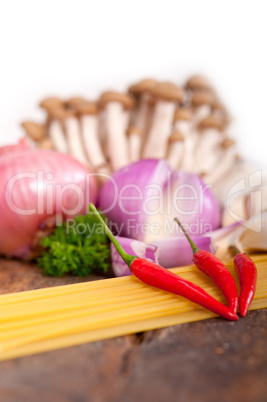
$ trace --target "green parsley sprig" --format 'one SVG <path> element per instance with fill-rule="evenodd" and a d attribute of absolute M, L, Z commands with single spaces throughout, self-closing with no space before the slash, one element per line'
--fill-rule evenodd
<path fill-rule="evenodd" d="M 79 276 L 85 276 L 94 272 L 101 273 L 99 272 L 107 273 L 111 263 L 110 242 L 102 227 L 93 214 L 83 216 L 79 216 L 72 220 L 69 220 L 61 226 L 56 227 L 53 233 L 42 240 L 44 251 L 41 257 L 37 261 L 39 266 L 43 271 L 45 275 L 60 277 L 68 273 Z M 105 220 L 106 218 L 102 215 Z"/>

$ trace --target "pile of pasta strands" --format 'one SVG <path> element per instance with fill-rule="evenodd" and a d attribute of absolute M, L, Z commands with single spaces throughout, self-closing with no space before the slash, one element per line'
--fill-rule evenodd
<path fill-rule="evenodd" d="M 133 276 L 128 276 L 78 284 L 28 291 L 13 294 L 1 295 L 0 300 L 0 360 L 4 360 L 57 349 L 128 334 L 155 329 L 167 326 L 207 319 L 217 315 L 183 298 L 146 285 Z M 266 255 L 256 255 L 252 257 L 258 269 L 258 281 L 255 297 L 249 310 L 267 307 L 267 282 Z M 191 265 L 172 269 L 172 271 L 204 288 L 207 292 L 220 301 L 224 302 L 223 296 L 211 280 Z M 238 285 L 232 260 L 226 264 Z"/>

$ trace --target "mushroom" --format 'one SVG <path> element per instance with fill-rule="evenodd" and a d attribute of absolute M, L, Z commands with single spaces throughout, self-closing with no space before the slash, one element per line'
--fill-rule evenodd
<path fill-rule="evenodd" d="M 155 106 L 151 124 L 146 141 L 144 145 L 143 154 L 143 158 L 164 158 L 166 154 L 169 136 L 171 131 L 176 104 L 183 102 L 184 92 L 180 87 L 168 82 L 162 82 L 151 88 L 149 92 L 155 99 Z"/>
<path fill-rule="evenodd" d="M 167 159 L 170 165 L 174 168 L 181 168 L 183 163 L 185 153 L 188 156 L 190 153 L 190 149 L 187 147 L 191 144 L 187 140 L 190 135 L 190 122 L 192 115 L 190 109 L 186 108 L 179 108 L 175 110 L 174 119 L 174 130 L 169 139 L 169 148 L 167 154 Z"/>
<path fill-rule="evenodd" d="M 37 142 L 37 143 L 42 140 L 45 139 L 46 135 L 46 126 L 42 124 L 39 124 L 34 122 L 28 121 L 24 121 L 26 122 L 22 122 L 21 125 L 24 129 L 28 137 L 35 142 Z"/>
<path fill-rule="evenodd" d="M 207 174 L 203 176 L 204 181 L 208 184 L 215 184 L 219 182 L 225 175 L 231 171 L 236 161 L 236 152 L 235 141 L 229 138 L 225 138 L 220 145 L 221 156 L 218 158 L 217 163 L 215 168 Z"/>
<path fill-rule="evenodd" d="M 75 110 L 63 108 L 59 108 L 55 110 L 56 116 L 62 122 L 66 136 L 68 147 L 69 154 L 79 161 L 83 164 L 89 166 L 90 165 L 85 153 L 81 136 L 81 132 L 79 122 L 77 118 L 77 114 Z"/>
<path fill-rule="evenodd" d="M 53 144 L 55 149 L 59 152 L 64 153 L 68 153 L 68 148 L 67 143 L 61 122 L 56 116 L 54 112 L 55 110 L 59 110 L 64 107 L 64 103 L 61 99 L 54 97 L 44 99 L 40 104 L 40 108 L 41 107 L 46 110 L 48 118 L 47 120 L 48 126 L 48 134 Z"/>
<path fill-rule="evenodd" d="M 227 128 L 229 124 L 230 124 L 232 119 L 227 109 L 223 103 L 216 99 L 212 106 L 212 115 L 217 117 L 223 121 L 224 123 L 225 128 Z"/>
<path fill-rule="evenodd" d="M 44 108 L 45 110 L 49 109 L 50 110 L 54 108 L 60 107 L 64 105 L 64 101 L 61 99 L 57 97 L 50 97 L 43 99 L 40 103 L 40 107 Z"/>
<path fill-rule="evenodd" d="M 147 133 L 151 119 L 152 109 L 151 100 L 151 96 L 148 91 L 157 84 L 157 81 L 152 79 L 145 79 L 138 83 L 134 84 L 129 87 L 128 91 L 137 98 L 138 102 L 138 106 L 133 115 L 132 121 L 129 130 L 128 128 L 129 143 L 130 161 L 133 162 L 140 158 L 141 148 L 144 137 Z"/>
<path fill-rule="evenodd" d="M 49 128 L 54 135 L 56 134 L 55 138 L 58 140 L 63 140 L 62 145 L 64 144 L 65 148 L 65 153 L 68 153 L 76 159 L 89 167 L 89 163 L 87 159 L 84 151 L 82 142 L 80 132 L 79 122 L 77 118 L 76 111 L 72 109 L 66 108 L 65 105 L 53 109 L 49 111 L 49 115 L 51 120 L 50 126 Z M 59 131 L 55 131 L 56 127 Z M 53 125 L 51 129 L 51 124 Z"/>
<path fill-rule="evenodd" d="M 192 95 L 191 101 L 191 105 L 193 108 L 193 121 L 192 123 L 194 127 L 197 127 L 200 122 L 201 121 L 208 117 L 211 113 L 211 109 L 214 103 L 215 99 L 214 95 L 212 92 L 205 90 L 197 90 L 199 91 L 195 91 Z"/>
<path fill-rule="evenodd" d="M 134 162 L 140 159 L 141 146 L 143 141 L 144 134 L 143 130 L 136 126 L 130 126 L 128 130 L 127 129 L 127 133 L 129 140 L 129 155 L 130 163 Z"/>
<path fill-rule="evenodd" d="M 198 125 L 201 121 L 209 116 L 211 112 L 211 106 L 214 101 L 214 95 L 212 92 L 204 90 L 198 90 L 193 93 L 191 98 L 192 116 L 190 128 L 190 136 L 189 132 L 186 138 L 185 145 L 186 150 L 182 168 L 187 171 L 194 171 L 194 163 L 195 153 L 197 149 L 199 140 Z"/>
<path fill-rule="evenodd" d="M 105 129 L 107 137 L 107 143 L 108 153 L 113 170 L 116 170 L 128 164 L 129 162 L 129 155 L 128 144 L 126 134 L 126 124 L 128 111 L 134 107 L 135 102 L 131 95 L 109 91 L 102 94 L 100 100 L 100 106 L 105 112 Z"/>
<path fill-rule="evenodd" d="M 186 85 L 186 89 L 190 90 L 194 94 L 199 92 L 202 93 L 208 93 L 212 96 L 213 100 L 212 107 L 212 112 L 213 114 L 229 123 L 230 121 L 230 117 L 228 112 L 226 108 L 218 98 L 217 94 L 213 86 L 209 80 L 205 76 L 199 75 L 194 75 L 187 80 Z M 200 111 L 197 113 L 201 114 L 201 120 L 208 116 L 209 113 L 205 115 L 205 111 L 201 112 Z"/>
<path fill-rule="evenodd" d="M 194 75 L 188 79 L 185 86 L 186 86 L 186 88 L 194 92 L 195 91 L 202 90 L 209 91 L 215 93 L 214 89 L 211 83 L 205 76 L 199 75 Z"/>
<path fill-rule="evenodd" d="M 54 145 L 51 139 L 51 138 L 46 137 L 48 138 L 46 138 L 42 139 L 39 143 L 38 141 L 38 147 L 42 149 L 54 150 L 52 149 L 54 149 Z"/>
<path fill-rule="evenodd" d="M 69 106 L 75 109 L 77 113 L 80 118 L 82 138 L 86 153 L 91 164 L 96 172 L 108 174 L 110 170 L 108 166 L 107 161 L 101 148 L 99 137 L 99 108 L 97 102 L 89 102 L 82 98 L 73 98 L 66 102 Z"/>
<path fill-rule="evenodd" d="M 166 158 L 171 167 L 175 168 L 176 169 L 180 167 L 184 151 L 184 135 L 179 131 L 173 131 L 169 138 L 169 145 L 167 154 L 167 158 Z"/>
<path fill-rule="evenodd" d="M 200 122 L 198 126 L 199 130 L 199 136 L 198 145 L 195 153 L 194 164 L 194 172 L 201 175 L 209 173 L 214 167 L 217 163 L 218 156 L 220 156 L 218 148 L 223 138 L 223 132 L 225 128 L 225 124 L 223 120 L 219 118 L 214 115 L 210 115 Z"/>

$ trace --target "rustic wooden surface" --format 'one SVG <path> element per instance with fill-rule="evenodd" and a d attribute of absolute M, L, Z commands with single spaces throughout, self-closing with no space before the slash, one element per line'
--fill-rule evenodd
<path fill-rule="evenodd" d="M 267 309 L 250 312 L 247 317 L 236 322 L 228 322 L 218 318 L 200 322 L 180 325 L 136 335 L 116 338 L 8 361 L 0 363 L 0 402 L 162 402 L 240 402 L 267 402 Z M 59 285 L 87 280 L 69 276 L 59 279 L 44 277 L 36 265 L 29 265 L 16 261 L 0 260 L 1 293 L 6 293 Z"/>

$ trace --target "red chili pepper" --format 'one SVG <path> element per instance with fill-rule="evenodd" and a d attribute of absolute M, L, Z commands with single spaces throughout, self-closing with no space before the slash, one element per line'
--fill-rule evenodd
<path fill-rule="evenodd" d="M 89 204 L 89 209 L 96 214 L 99 221 L 104 227 L 107 235 L 122 258 L 136 277 L 148 285 L 185 297 L 193 302 L 198 304 L 204 307 L 229 320 L 236 320 L 239 318 L 235 313 L 212 297 L 200 287 L 184 279 L 170 271 L 154 263 L 150 262 L 145 259 L 130 255 L 126 253 L 118 241 L 117 241 L 96 209 L 93 204 Z"/>
<path fill-rule="evenodd" d="M 191 246 L 193 253 L 193 260 L 197 268 L 211 278 L 214 282 L 222 291 L 227 301 L 229 309 L 236 313 L 238 304 L 238 294 L 235 282 L 232 276 L 225 265 L 215 256 L 211 253 L 207 251 L 198 249 L 187 233 L 178 219 L 175 219 L 183 231 L 187 238 Z"/>
<path fill-rule="evenodd" d="M 256 289 L 257 275 L 257 270 L 256 266 L 250 257 L 246 253 L 241 253 L 236 248 L 237 254 L 235 255 L 234 262 L 235 268 L 237 272 L 240 284 L 239 306 L 240 314 L 243 318 L 247 313 L 250 305 L 254 297 Z"/>

